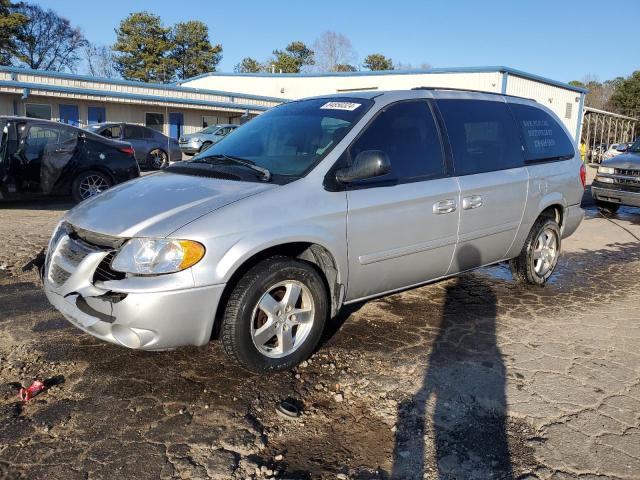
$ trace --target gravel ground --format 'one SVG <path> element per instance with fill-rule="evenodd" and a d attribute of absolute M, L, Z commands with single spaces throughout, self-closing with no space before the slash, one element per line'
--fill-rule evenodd
<path fill-rule="evenodd" d="M 58 200 L 42 208 L 42 203 L 8 204 L 0 212 L 0 408 L 0 478 L 246 478 L 463 479 L 510 478 L 547 479 L 640 478 L 640 263 L 640 210 L 624 209 L 612 219 L 602 218 L 591 208 L 578 232 L 563 243 L 564 253 L 552 282 L 546 288 L 528 288 L 514 284 L 506 266 L 490 267 L 453 279 L 349 308 L 330 324 L 322 345 L 310 360 L 294 370 L 269 377 L 252 376 L 228 363 L 219 344 L 159 353 L 137 352 L 102 343 L 70 326 L 47 302 L 29 265 L 46 244 L 50 232 L 68 204 Z M 18 402 L 14 382 L 29 383 L 34 379 L 53 379 L 51 388 L 25 405 Z M 298 402 L 304 413 L 298 420 L 285 419 L 274 410 L 278 401 L 289 398 Z"/>

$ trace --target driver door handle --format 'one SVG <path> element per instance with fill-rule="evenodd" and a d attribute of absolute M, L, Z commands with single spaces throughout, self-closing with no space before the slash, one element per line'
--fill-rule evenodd
<path fill-rule="evenodd" d="M 433 214 L 444 214 L 451 213 L 456 211 L 457 205 L 456 200 L 452 199 L 443 200 L 436 202 L 433 206 Z"/>
<path fill-rule="evenodd" d="M 464 210 L 474 209 L 482 206 L 483 205 L 483 201 L 482 196 L 476 195 L 472 195 L 474 196 L 466 197 L 464 198 L 462 203 L 463 207 Z"/>

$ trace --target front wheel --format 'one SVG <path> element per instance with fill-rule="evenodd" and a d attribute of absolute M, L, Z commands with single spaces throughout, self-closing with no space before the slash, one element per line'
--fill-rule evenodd
<path fill-rule="evenodd" d="M 258 263 L 241 278 L 231 293 L 222 319 L 221 336 L 223 347 L 230 358 L 245 368 L 258 373 L 290 369 L 310 356 L 320 340 L 328 313 L 328 303 L 326 287 L 320 275 L 311 264 L 300 260 L 278 255 Z"/>
<path fill-rule="evenodd" d="M 75 201 L 78 203 L 96 195 L 111 187 L 113 184 L 112 180 L 104 173 L 92 170 L 90 171 L 82 172 L 73 180 L 71 190 L 72 195 Z"/>
<path fill-rule="evenodd" d="M 548 217 L 541 217 L 536 220 L 518 257 L 510 260 L 510 266 L 514 279 L 519 282 L 535 285 L 544 285 L 555 270 L 559 257 L 561 244 L 560 227 L 556 221 Z"/>

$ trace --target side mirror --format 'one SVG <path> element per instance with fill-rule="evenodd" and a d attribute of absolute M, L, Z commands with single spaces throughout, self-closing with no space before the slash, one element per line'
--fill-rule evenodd
<path fill-rule="evenodd" d="M 354 160 L 351 166 L 338 169 L 336 172 L 336 178 L 339 182 L 344 184 L 381 176 L 391 172 L 391 165 L 389 157 L 385 152 L 378 150 L 367 150 L 359 153 Z"/>

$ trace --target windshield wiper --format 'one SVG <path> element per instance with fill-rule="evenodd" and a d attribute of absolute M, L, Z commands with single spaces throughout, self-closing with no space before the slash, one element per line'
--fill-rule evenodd
<path fill-rule="evenodd" d="M 263 181 L 267 182 L 271 180 L 271 173 L 268 169 L 256 165 L 250 161 L 239 157 L 231 156 L 224 154 L 214 154 L 195 161 L 201 161 L 206 162 L 208 158 L 222 159 L 230 161 L 237 164 L 242 165 L 251 169 L 261 174 Z"/>

